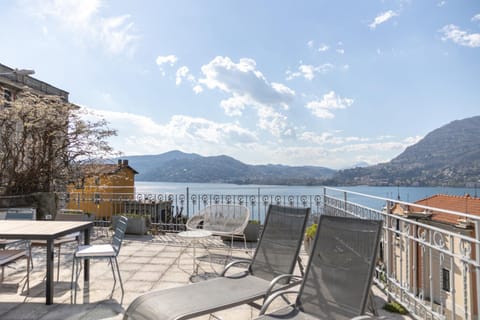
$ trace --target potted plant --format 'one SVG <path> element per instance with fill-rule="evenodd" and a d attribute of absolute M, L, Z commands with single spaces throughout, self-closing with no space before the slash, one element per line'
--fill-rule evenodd
<path fill-rule="evenodd" d="M 118 222 L 120 216 L 124 216 L 128 218 L 127 228 L 125 232 L 126 234 L 145 235 L 149 229 L 150 223 L 150 217 L 138 214 L 120 214 L 118 215 L 112 216 L 112 226 L 115 230 L 116 223 Z"/>
<path fill-rule="evenodd" d="M 244 230 L 245 240 L 248 242 L 254 242 L 258 241 L 261 229 L 261 226 L 260 221 L 256 220 L 249 220 Z M 221 236 L 222 241 L 230 241 L 232 237 L 226 236 Z M 234 238 L 234 242 L 235 241 L 243 240 L 241 238 Z"/>
<path fill-rule="evenodd" d="M 317 231 L 318 225 L 317 223 L 313 223 L 307 228 L 304 237 L 304 248 L 308 255 L 311 251 L 311 245 Z"/>
<path fill-rule="evenodd" d="M 254 242 L 258 241 L 260 233 L 261 227 L 260 221 L 256 220 L 249 220 L 247 225 L 244 231 L 244 234 L 247 242 Z"/>

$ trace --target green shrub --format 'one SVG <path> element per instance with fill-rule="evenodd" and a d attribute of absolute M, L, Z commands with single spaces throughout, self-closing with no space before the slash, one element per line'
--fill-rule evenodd
<path fill-rule="evenodd" d="M 396 313 L 404 315 L 408 313 L 406 309 L 401 305 L 396 302 L 392 301 L 385 304 L 383 307 L 384 310 L 394 313 Z"/>
<path fill-rule="evenodd" d="M 311 225 L 306 229 L 305 236 L 306 239 L 313 239 L 316 233 L 318 225 L 319 224 L 315 223 Z"/>

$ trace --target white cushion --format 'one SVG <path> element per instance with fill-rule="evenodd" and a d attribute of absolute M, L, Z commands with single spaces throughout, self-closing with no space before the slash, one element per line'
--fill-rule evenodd
<path fill-rule="evenodd" d="M 114 248 L 109 244 L 104 244 L 100 245 L 82 245 L 78 247 L 78 249 L 75 254 L 76 257 L 112 257 L 116 255 Z"/>

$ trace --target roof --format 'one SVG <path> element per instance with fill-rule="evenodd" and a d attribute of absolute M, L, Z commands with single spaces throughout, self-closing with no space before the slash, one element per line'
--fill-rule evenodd
<path fill-rule="evenodd" d="M 107 164 L 87 164 L 89 165 L 84 165 L 82 169 L 86 176 L 105 175 L 115 174 L 122 170 L 126 168 L 132 170 L 134 174 L 138 174 L 138 172 L 134 169 L 128 165 Z"/>
<path fill-rule="evenodd" d="M 441 194 L 437 194 L 415 202 L 415 203 L 420 205 L 443 209 L 451 211 L 455 211 L 472 215 L 480 216 L 480 198 L 468 195 L 462 196 L 457 196 Z M 431 220 L 449 224 L 457 225 L 462 217 L 455 215 L 432 210 Z M 423 208 L 416 208 L 412 206 L 409 208 L 415 213 L 425 212 Z"/>
<path fill-rule="evenodd" d="M 68 100 L 69 92 L 54 86 L 46 82 L 37 79 L 28 75 L 18 75 L 13 74 L 9 75 L 0 75 L 0 82 L 15 88 L 22 91 L 24 85 L 28 87 L 39 92 L 50 95 L 55 95 L 63 97 L 67 102 Z M 0 73 L 6 73 L 13 72 L 16 70 L 0 63 Z"/>

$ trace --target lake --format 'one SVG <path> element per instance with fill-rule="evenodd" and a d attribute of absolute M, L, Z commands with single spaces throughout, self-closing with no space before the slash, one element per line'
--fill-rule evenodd
<path fill-rule="evenodd" d="M 135 181 L 136 193 L 147 194 L 152 193 L 159 194 L 185 194 L 188 187 L 190 194 L 248 195 L 302 195 L 323 194 L 323 187 L 319 186 L 294 186 L 260 185 L 243 185 L 212 183 L 184 183 Z M 433 187 L 403 187 L 391 186 L 387 187 L 361 186 L 349 186 L 347 187 L 335 187 L 337 188 L 370 195 L 380 197 L 396 199 L 399 194 L 401 200 L 408 202 L 413 202 L 437 194 L 459 195 L 460 196 L 467 194 L 474 196 L 478 195 L 478 190 L 474 188 Z"/>

